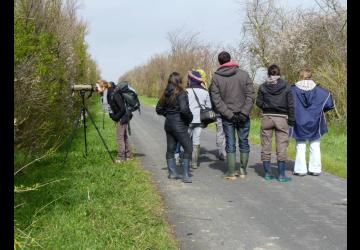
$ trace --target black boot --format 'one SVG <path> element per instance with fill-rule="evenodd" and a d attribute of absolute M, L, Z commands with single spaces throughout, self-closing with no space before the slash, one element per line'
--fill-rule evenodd
<path fill-rule="evenodd" d="M 287 177 L 285 176 L 285 172 L 286 166 L 285 161 L 278 161 L 278 174 L 279 172 L 278 181 L 281 182 L 286 182 L 291 181 L 291 177 Z"/>
<path fill-rule="evenodd" d="M 175 158 L 171 158 L 173 159 L 167 159 L 168 174 L 168 178 L 171 179 L 179 179 L 182 177 L 177 173 L 176 166 L 176 162 Z"/>
<path fill-rule="evenodd" d="M 186 183 L 192 183 L 191 177 L 189 175 L 189 171 L 190 159 L 184 159 L 182 160 L 183 174 L 183 182 Z"/>
<path fill-rule="evenodd" d="M 274 179 L 273 174 L 272 176 L 271 170 L 270 161 L 263 161 L 263 165 L 265 176 L 264 174 L 264 179 L 266 180 L 270 180 Z"/>

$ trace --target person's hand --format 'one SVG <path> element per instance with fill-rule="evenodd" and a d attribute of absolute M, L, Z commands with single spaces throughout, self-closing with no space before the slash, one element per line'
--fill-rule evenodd
<path fill-rule="evenodd" d="M 231 122 L 235 124 L 238 124 L 240 122 L 240 118 L 238 113 L 234 113 L 233 117 L 231 118 Z"/>
<path fill-rule="evenodd" d="M 288 124 L 290 127 L 294 127 L 295 123 L 296 122 L 292 120 L 288 120 Z"/>
<path fill-rule="evenodd" d="M 248 118 L 249 117 L 244 114 L 240 112 L 238 114 L 239 118 L 239 122 L 241 123 L 245 123 L 247 120 Z"/>

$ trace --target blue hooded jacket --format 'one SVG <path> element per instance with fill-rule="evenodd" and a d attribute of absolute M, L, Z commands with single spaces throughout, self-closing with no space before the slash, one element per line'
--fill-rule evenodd
<path fill-rule="evenodd" d="M 292 136 L 297 140 L 300 141 L 310 140 L 311 141 L 319 139 L 320 137 L 328 131 L 325 117 L 324 112 L 325 112 L 334 108 L 334 105 L 331 93 L 327 90 L 317 85 L 311 90 L 306 91 L 301 89 L 295 85 L 291 87 L 292 91 L 294 100 L 295 119 L 295 123 Z"/>

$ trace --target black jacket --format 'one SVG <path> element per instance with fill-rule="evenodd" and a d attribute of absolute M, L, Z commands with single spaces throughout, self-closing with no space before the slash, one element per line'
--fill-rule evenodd
<path fill-rule="evenodd" d="M 266 82 L 259 86 L 258 95 L 256 99 L 256 105 L 262 110 L 264 114 L 284 114 L 288 116 L 289 125 L 295 121 L 294 108 L 293 97 L 290 85 L 286 82 L 280 78 L 276 84 L 271 84 Z"/>
<path fill-rule="evenodd" d="M 114 90 L 114 86 L 108 89 L 107 95 L 107 99 L 113 113 L 109 113 L 110 118 L 116 122 L 120 122 L 122 124 L 128 123 L 129 122 L 131 118 L 131 114 L 127 111 L 124 100 L 123 99 L 120 94 L 117 94 L 113 95 L 113 100 L 111 99 L 111 95 Z"/>
<path fill-rule="evenodd" d="M 156 111 L 158 115 L 162 115 L 166 117 L 165 124 L 165 130 L 169 131 L 178 132 L 188 132 L 188 127 L 191 122 L 193 118 L 192 112 L 189 107 L 188 95 L 184 90 L 179 92 L 174 98 L 173 95 L 174 87 L 172 84 L 168 84 L 165 91 L 165 104 L 162 106 L 159 101 L 156 106 Z"/>

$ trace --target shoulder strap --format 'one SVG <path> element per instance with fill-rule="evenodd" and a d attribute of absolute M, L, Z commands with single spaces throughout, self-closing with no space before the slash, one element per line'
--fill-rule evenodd
<path fill-rule="evenodd" d="M 201 108 L 203 108 L 199 101 L 199 100 L 193 88 L 191 88 L 195 96 L 195 98 L 199 106 L 199 108 L 203 109 Z"/>

